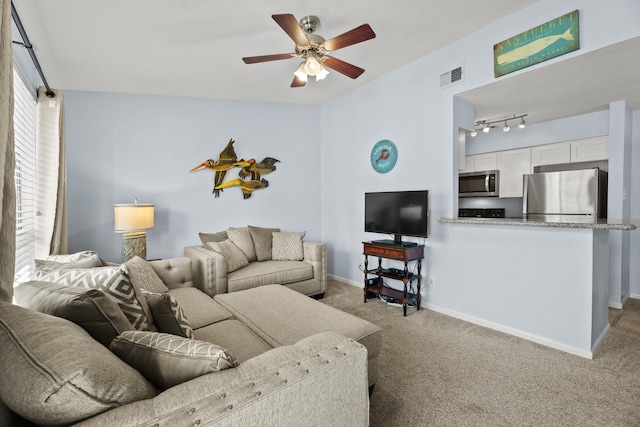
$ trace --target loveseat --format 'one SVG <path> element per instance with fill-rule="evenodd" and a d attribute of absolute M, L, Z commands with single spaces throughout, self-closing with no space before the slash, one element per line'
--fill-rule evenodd
<path fill-rule="evenodd" d="M 279 285 L 264 286 L 211 299 L 193 286 L 191 260 L 186 258 L 132 263 L 126 273 L 132 282 L 154 275 L 153 292 L 166 285 L 167 293 L 149 292 L 173 301 L 172 320 L 192 334 L 192 339 L 162 332 L 166 321 L 155 310 L 149 323 L 152 332 L 137 331 L 123 318 L 136 319 L 133 314 L 114 316 L 100 326 L 86 312 L 88 307 L 99 306 L 91 314 L 102 318 L 115 311 L 112 300 L 96 289 L 85 290 L 44 281 L 23 284 L 16 288 L 16 301 L 26 306 L 35 305 L 47 313 L 58 309 L 58 314 L 74 321 L 10 303 L 0 303 L 0 369 L 3 373 L 0 389 L 0 425 L 28 425 L 27 419 L 40 425 L 123 426 L 136 425 L 173 426 L 190 425 L 368 425 L 368 387 L 375 383 L 381 332 L 375 325 L 325 305 Z M 129 336 L 146 335 L 160 342 L 178 342 L 174 349 L 154 347 L 147 354 L 144 340 L 126 342 Z M 207 357 L 199 354 L 192 358 L 179 354 L 184 346 L 189 351 L 198 346 L 207 347 Z M 73 310 L 60 310 L 60 300 L 72 306 Z M 275 304 L 275 310 L 265 310 L 265 304 Z M 60 274 L 77 278 L 80 273 L 70 274 L 66 271 Z M 118 335 L 107 345 L 109 333 Z M 135 264 L 146 267 L 133 273 Z M 196 363 L 195 371 L 187 365 Z"/>
<path fill-rule="evenodd" d="M 270 284 L 280 284 L 306 295 L 321 299 L 326 291 L 327 279 L 327 257 L 325 244 L 303 240 L 303 233 L 291 232 L 282 232 L 279 228 L 247 227 L 231 227 L 226 230 L 214 233 L 199 233 L 202 244 L 184 247 L 184 255 L 192 260 L 194 272 L 194 285 L 210 296 L 253 288 Z"/>

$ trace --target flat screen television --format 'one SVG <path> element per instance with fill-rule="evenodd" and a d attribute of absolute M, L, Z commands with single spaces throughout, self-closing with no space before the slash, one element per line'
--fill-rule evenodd
<path fill-rule="evenodd" d="M 402 236 L 428 237 L 428 190 L 411 191 L 365 192 L 365 220 L 364 231 L 369 232 L 395 235 L 393 240 L 377 240 L 374 242 L 406 246 L 413 246 L 417 243 L 402 241 Z"/>

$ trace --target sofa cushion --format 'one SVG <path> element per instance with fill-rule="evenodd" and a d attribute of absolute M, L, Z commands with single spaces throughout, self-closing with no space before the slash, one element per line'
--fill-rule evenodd
<path fill-rule="evenodd" d="M 26 419 L 40 425 L 69 425 L 127 403 L 154 397 L 157 391 L 143 376 L 89 336 L 84 330 L 70 321 L 0 301 L 0 346 L 2 353 L 0 360 L 0 370 L 2 377 L 0 384 L 0 399 L 14 412 Z"/>
<path fill-rule="evenodd" d="M 209 248 L 223 256 L 227 265 L 227 273 L 230 273 L 248 265 L 249 263 L 245 255 L 240 248 L 231 241 L 227 239 L 227 240 L 220 242 L 210 242 L 206 244 Z"/>
<path fill-rule="evenodd" d="M 270 261 L 258 262 L 250 263 L 248 266 L 227 275 L 227 286 L 228 292 L 233 292 L 241 290 L 248 289 L 269 284 L 285 284 L 297 282 L 305 280 L 313 279 L 314 275 L 313 268 L 311 264 L 301 261 Z"/>
<path fill-rule="evenodd" d="M 220 242 L 228 239 L 228 236 L 226 231 L 220 231 L 222 232 L 212 233 L 199 233 L 199 236 L 201 241 L 204 246 L 207 246 L 208 241 L 209 242 Z"/>
<path fill-rule="evenodd" d="M 66 319 L 78 325 L 88 332 L 94 339 L 107 347 L 114 338 L 122 332 L 135 329 L 120 309 L 115 301 L 100 290 L 74 287 L 48 282 L 31 281 L 23 283 L 14 289 L 14 298 L 18 305 L 37 311 Z"/>
<path fill-rule="evenodd" d="M 301 234 L 296 232 L 274 232 L 272 235 L 273 242 L 272 253 L 272 259 L 282 261 L 300 261 L 304 258 L 304 254 Z"/>
<path fill-rule="evenodd" d="M 166 293 L 170 289 L 165 285 L 156 272 L 146 260 L 138 256 L 136 256 L 125 263 L 125 266 L 131 282 L 134 287 L 137 287 L 153 293 Z"/>
<path fill-rule="evenodd" d="M 170 290 L 169 294 L 176 299 L 184 312 L 194 330 L 232 317 L 230 313 L 218 304 L 210 297 L 198 289 L 193 287 L 189 288 L 178 288 Z"/>
<path fill-rule="evenodd" d="M 222 348 L 212 343 L 179 337 L 175 335 L 155 332 L 135 331 L 129 331 L 118 336 L 111 344 L 110 349 L 131 366 L 135 368 L 157 387 L 163 390 L 205 374 L 236 366 L 236 360 Z"/>
<path fill-rule="evenodd" d="M 193 338 L 193 331 L 190 323 L 176 299 L 172 297 L 169 293 L 148 293 L 144 290 L 146 299 L 148 304 L 155 324 L 159 332 L 167 333 L 189 338 Z"/>
<path fill-rule="evenodd" d="M 238 363 L 241 363 L 267 351 L 269 351 L 272 347 L 259 337 L 240 321 L 235 319 L 230 319 L 219 322 L 194 330 L 194 336 L 198 340 L 215 343 L 224 348 L 233 355 Z"/>
<path fill-rule="evenodd" d="M 70 286 L 76 286 L 101 290 L 116 300 L 122 311 L 136 329 L 141 330 L 149 330 L 148 307 L 142 293 L 133 286 L 129 280 L 128 276 L 123 266 L 119 267 L 104 267 L 89 269 L 80 269 L 58 270 L 42 275 L 41 280 L 64 284 Z"/>
<path fill-rule="evenodd" d="M 248 262 L 252 262 L 257 260 L 253 241 L 250 233 L 248 227 L 240 227 L 238 228 L 230 227 L 227 231 L 230 240 L 240 248 L 247 258 Z"/>
<path fill-rule="evenodd" d="M 248 226 L 249 231 L 254 245 L 257 261 L 267 261 L 272 259 L 272 233 L 276 232 L 280 232 L 280 228 L 267 228 L 251 226 Z"/>

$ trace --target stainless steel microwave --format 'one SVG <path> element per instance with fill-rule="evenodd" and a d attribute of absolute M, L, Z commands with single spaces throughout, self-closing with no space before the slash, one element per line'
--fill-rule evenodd
<path fill-rule="evenodd" d="M 499 197 L 499 170 L 490 170 L 488 171 L 483 171 L 464 173 L 459 173 L 459 197 Z"/>

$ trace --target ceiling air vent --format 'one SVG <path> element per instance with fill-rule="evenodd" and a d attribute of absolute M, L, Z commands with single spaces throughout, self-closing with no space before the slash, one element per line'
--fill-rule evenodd
<path fill-rule="evenodd" d="M 458 82 L 463 80 L 463 71 L 462 66 L 456 68 L 446 72 L 440 75 L 440 87 L 442 88 Z"/>

